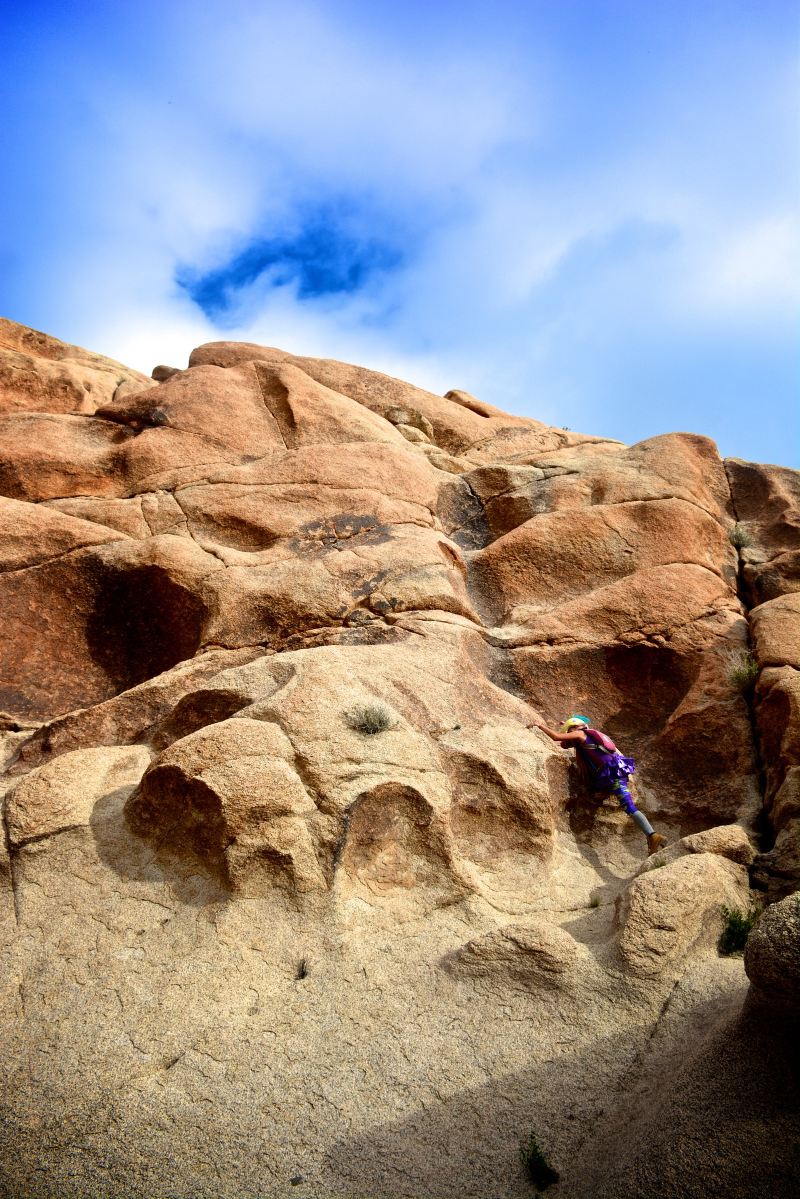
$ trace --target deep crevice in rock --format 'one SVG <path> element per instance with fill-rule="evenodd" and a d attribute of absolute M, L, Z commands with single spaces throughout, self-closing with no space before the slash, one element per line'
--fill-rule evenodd
<path fill-rule="evenodd" d="M 767 782 L 763 750 L 757 717 L 756 684 L 745 688 L 743 697 L 748 713 L 757 778 L 762 804 L 755 830 L 759 843 L 758 847 L 763 854 L 773 846 L 775 835 L 767 808 Z M 747 626 L 747 654 L 752 656 L 754 647 L 750 616 L 752 596 L 744 574 L 745 565 L 741 548 L 735 546 L 737 555 L 736 594 L 742 606 Z M 733 482 L 727 463 L 723 462 L 734 520 L 739 523 L 739 515 Z M 757 858 L 751 873 L 751 884 L 760 888 L 762 884 L 758 877 Z"/>
<path fill-rule="evenodd" d="M 9 866 L 9 879 L 11 884 L 12 900 L 16 924 L 19 928 L 22 921 L 21 916 L 21 902 L 19 888 L 19 882 L 16 869 L 16 848 L 12 842 L 8 820 L 6 796 L 0 799 L 2 806 L 2 819 L 3 835 L 7 859 Z"/>

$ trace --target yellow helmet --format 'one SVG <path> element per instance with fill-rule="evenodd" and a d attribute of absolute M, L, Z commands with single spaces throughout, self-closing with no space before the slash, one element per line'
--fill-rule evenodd
<path fill-rule="evenodd" d="M 579 714 L 576 714 L 569 717 L 560 727 L 560 732 L 565 733 L 569 732 L 575 729 L 589 728 L 589 719 Z"/>

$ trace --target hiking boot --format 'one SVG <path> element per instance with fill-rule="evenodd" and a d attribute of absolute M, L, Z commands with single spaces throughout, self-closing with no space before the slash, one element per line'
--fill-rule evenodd
<path fill-rule="evenodd" d="M 666 844 L 666 838 L 662 835 L 656 832 L 654 832 L 647 837 L 648 852 L 648 856 L 651 856 Z"/>

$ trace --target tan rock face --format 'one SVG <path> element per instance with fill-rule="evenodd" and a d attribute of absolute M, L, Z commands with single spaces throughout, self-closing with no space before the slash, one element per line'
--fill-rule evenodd
<path fill-rule="evenodd" d="M 271 656 L 220 674 L 167 722 L 176 737 L 160 755 L 127 805 L 128 823 L 139 834 L 176 847 L 184 842 L 232 886 L 247 894 L 275 885 L 305 891 L 332 888 L 342 895 L 426 903 L 473 892 L 498 901 L 539 888 L 553 848 L 557 813 L 549 751 L 520 727 L 521 704 L 486 682 L 477 694 L 460 695 L 458 681 L 466 667 L 472 634 L 433 652 L 410 643 L 354 649 L 328 647 Z M 377 712 L 386 727 L 370 732 L 369 712 Z M 226 706 L 237 711 L 236 717 L 217 723 Z M 203 721 L 210 723 L 182 737 L 183 731 Z"/>
<path fill-rule="evenodd" d="M 508 415 L 457 388 L 440 397 L 368 369 L 252 345 L 213 343 L 194 351 L 187 370 L 158 367 L 151 379 L 6 321 L 0 325 L 0 793 L 0 1023 L 9 1038 L 0 1066 L 0 1191 L 80 1199 L 104 1187 L 122 1196 L 287 1194 L 299 1174 L 317 1199 L 343 1194 L 485 1195 L 488 1176 L 500 1195 L 522 1195 L 517 1143 L 532 1121 L 565 1165 L 564 1195 L 593 1199 L 568 1172 L 601 1110 L 625 1111 L 632 1066 L 656 1087 L 650 1044 L 683 1046 L 687 1031 L 738 1017 L 742 964 L 716 955 L 722 908 L 750 905 L 749 875 L 772 901 L 800 886 L 800 734 L 797 475 L 789 470 L 721 460 L 708 438 L 674 433 L 629 447 Z M 555 723 L 577 709 L 637 759 L 633 793 L 670 844 L 648 860 L 643 836 L 614 800 L 586 795 L 565 752 L 530 724 Z M 778 932 L 753 966 L 753 986 L 778 993 L 787 948 Z M 736 683 L 731 665 L 752 653 L 757 682 Z"/>
<path fill-rule="evenodd" d="M 789 592 L 800 590 L 800 481 L 797 471 L 785 468 L 744 462 L 736 458 L 726 462 L 739 528 L 744 534 L 746 542 L 741 551 L 743 577 L 749 592 L 749 602 L 754 606 Z"/>
<path fill-rule="evenodd" d="M 727 679 L 731 657 L 744 651 L 749 627 L 737 590 L 737 553 L 728 537 L 736 512 L 725 470 L 709 440 L 685 434 L 663 436 L 633 447 L 583 438 L 504 414 L 459 390 L 438 398 L 375 372 L 258 347 L 219 343 L 196 350 L 187 371 L 161 372 L 162 382 L 119 394 L 89 415 L 29 414 L 7 417 L 4 488 L 14 529 L 5 544 L 5 621 L 0 666 L 3 706 L 11 720 L 43 721 L 108 702 L 208 650 L 292 651 L 298 648 L 396 646 L 407 661 L 410 641 L 421 638 L 432 663 L 455 638 L 480 647 L 478 671 L 495 675 L 551 720 L 583 708 L 638 760 L 639 799 L 655 818 L 670 819 L 686 833 L 722 821 L 753 821 L 761 805 L 747 703 Z M 473 745 L 447 751 L 447 770 L 494 799 L 480 818 L 457 802 L 451 830 L 457 844 L 474 843 L 473 866 L 494 875 L 492 821 L 502 841 L 517 841 L 520 862 L 537 841 L 536 820 L 527 828 L 525 785 L 507 765 L 494 777 L 497 753 L 519 763 L 519 746 L 509 754 L 495 745 L 487 775 Z M 762 664 L 789 663 L 796 614 L 791 593 L 763 603 L 753 614 L 753 637 Z M 754 487 L 773 487 L 773 523 L 758 534 L 771 551 L 792 523 L 787 507 L 792 473 L 766 479 L 734 463 L 746 507 Z M 430 450 L 450 456 L 442 470 Z"/>
<path fill-rule="evenodd" d="M 554 719 L 570 708 L 584 708 L 641 762 L 637 776 L 645 806 L 689 830 L 717 821 L 753 820 L 760 804 L 746 702 L 728 681 L 729 661 L 746 645 L 747 621 L 736 588 L 739 562 L 729 536 L 735 516 L 772 562 L 795 526 L 793 473 L 729 463 L 735 495 L 712 443 L 694 435 L 667 435 L 633 447 L 582 438 L 504 414 L 455 389 L 442 399 L 362 368 L 256 347 L 220 343 L 197 350 L 187 371 L 161 372 L 162 382 L 124 391 L 82 416 L 35 412 L 7 417 L 3 483 L 11 532 L 3 547 L 6 623 L 0 664 L 3 705 L 11 719 L 41 720 L 108 701 L 210 648 L 290 650 L 303 646 L 388 644 L 422 635 L 438 650 L 437 628 L 479 630 L 496 671 L 515 682 L 532 706 Z M 791 590 L 762 603 L 753 613 L 752 635 L 760 664 L 791 667 L 797 614 Z M 4 332 L 10 348 L 39 349 L 43 362 L 78 360 L 66 347 L 10 325 Z M 456 817 L 457 837 L 469 839 L 470 816 Z M 440 615 L 417 629 L 402 616 Z M 784 753 L 773 785 L 776 791 L 791 763 Z M 431 449 L 449 456 L 448 470 L 439 469 Z M 516 789 L 505 775 L 498 787 L 505 796 Z"/>
<path fill-rule="evenodd" d="M 5 796 L 6 822 L 10 843 L 15 848 L 35 839 L 46 837 L 73 827 L 88 826 L 95 805 L 114 792 L 124 791 L 126 796 L 139 781 L 150 760 L 149 752 L 141 746 L 125 747 L 103 747 L 62 754 L 51 762 L 32 772 L 15 785 Z"/>

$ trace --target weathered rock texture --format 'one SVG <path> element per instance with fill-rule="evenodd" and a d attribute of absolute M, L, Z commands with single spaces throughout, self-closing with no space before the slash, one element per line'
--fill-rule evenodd
<path fill-rule="evenodd" d="M 800 894 L 793 894 L 767 908 L 747 942 L 745 954 L 745 968 L 757 995 L 768 1003 L 795 1013 L 800 1013 Z"/>
<path fill-rule="evenodd" d="M 717 956 L 723 906 L 748 909 L 752 882 L 773 902 L 800 885 L 800 488 L 794 471 L 721 460 L 708 438 L 673 433 L 631 447 L 509 416 L 457 389 L 442 398 L 369 370 L 246 344 L 212 343 L 193 352 L 188 370 L 158 367 L 151 379 L 6 321 L 0 327 L 0 538 L 3 845 L 0 861 L 3 1003 L 1 1194 L 18 1196 L 431 1196 L 525 1195 L 517 1147 L 532 1131 L 561 1171 L 561 1196 L 759 1194 L 766 1175 L 775 1196 L 796 1191 L 798 1162 L 789 1153 L 753 1173 L 772 1151 L 776 1095 L 797 1112 L 796 1076 L 770 1078 L 744 1055 L 713 1075 L 708 1028 L 738 1044 L 758 1012 L 740 1013 L 747 983 L 740 960 Z M 637 760 L 638 801 L 672 843 L 647 862 L 642 836 L 617 806 L 581 795 L 564 752 L 528 724 L 584 710 Z M 697 1171 L 649 1172 L 650 1122 L 624 1136 L 631 1094 L 655 1102 L 664 1059 L 688 1082 L 686 1110 L 705 1134 Z M 716 1104 L 746 1085 L 757 1085 L 737 1177 L 726 1135 L 708 1161 Z M 780 983 L 785 926 L 750 971 L 762 1002 Z M 599 1145 L 618 1144 L 612 1183 L 599 1169 Z M 661 1098 L 676 1137 L 688 1134 L 679 1110 Z M 757 681 L 736 683 L 731 667 L 751 661 Z M 780 1021 L 762 1032 L 779 1057 Z"/>

